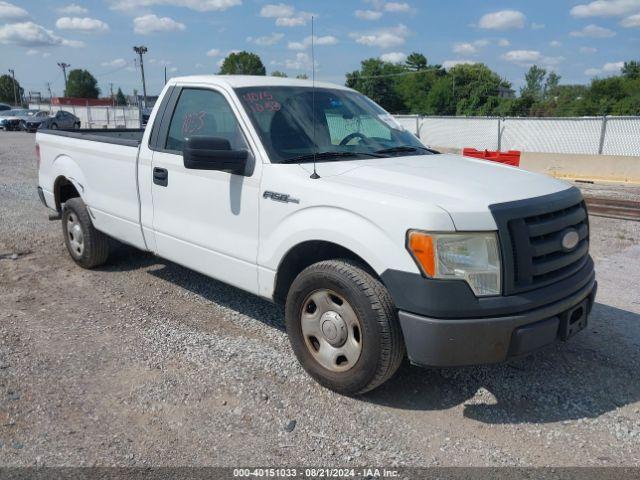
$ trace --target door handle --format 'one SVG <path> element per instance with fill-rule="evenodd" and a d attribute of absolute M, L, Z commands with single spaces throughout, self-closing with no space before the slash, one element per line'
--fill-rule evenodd
<path fill-rule="evenodd" d="M 168 172 L 166 169 L 160 168 L 155 167 L 153 170 L 153 180 L 154 184 L 165 187 L 168 186 Z"/>

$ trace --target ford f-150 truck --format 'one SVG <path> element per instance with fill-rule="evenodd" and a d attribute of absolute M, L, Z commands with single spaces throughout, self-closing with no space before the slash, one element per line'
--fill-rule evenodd
<path fill-rule="evenodd" d="M 370 99 L 344 86 L 281 78 L 238 76 L 197 76 L 172 79 L 165 87 L 144 130 L 47 130 L 36 133 L 40 199 L 61 218 L 64 241 L 73 260 L 84 269 L 106 263 L 113 238 L 283 305 L 285 322 L 292 349 L 305 370 L 322 385 L 345 394 L 358 394 L 375 388 L 393 375 L 405 357 L 420 366 L 456 366 L 499 362 L 569 337 L 585 327 L 596 293 L 594 266 L 589 254 L 589 222 L 581 191 L 561 181 L 507 166 L 432 151 Z"/>

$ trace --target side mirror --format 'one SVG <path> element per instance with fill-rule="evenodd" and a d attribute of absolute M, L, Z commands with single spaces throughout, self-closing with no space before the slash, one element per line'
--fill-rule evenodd
<path fill-rule="evenodd" d="M 187 169 L 224 171 L 232 174 L 241 175 L 245 175 L 246 168 L 249 155 L 248 150 L 232 150 L 229 141 L 225 138 L 202 136 L 194 136 L 185 139 L 185 143 L 183 149 L 183 157 L 184 165 Z"/>

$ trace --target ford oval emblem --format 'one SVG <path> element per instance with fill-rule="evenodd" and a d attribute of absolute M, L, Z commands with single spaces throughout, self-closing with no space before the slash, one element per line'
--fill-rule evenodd
<path fill-rule="evenodd" d="M 578 244 L 580 239 L 578 232 L 574 229 L 570 229 L 565 231 L 562 237 L 562 248 L 566 251 L 570 251 L 574 249 Z"/>

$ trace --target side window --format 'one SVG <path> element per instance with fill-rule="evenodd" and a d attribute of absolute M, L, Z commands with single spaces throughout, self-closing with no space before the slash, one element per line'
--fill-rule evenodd
<path fill-rule="evenodd" d="M 182 151 L 185 139 L 191 136 L 205 136 L 225 138 L 229 141 L 232 149 L 248 149 L 235 115 L 223 95 L 215 91 L 202 89 L 183 89 L 176 105 L 169 127 L 165 148 L 172 151 Z"/>

